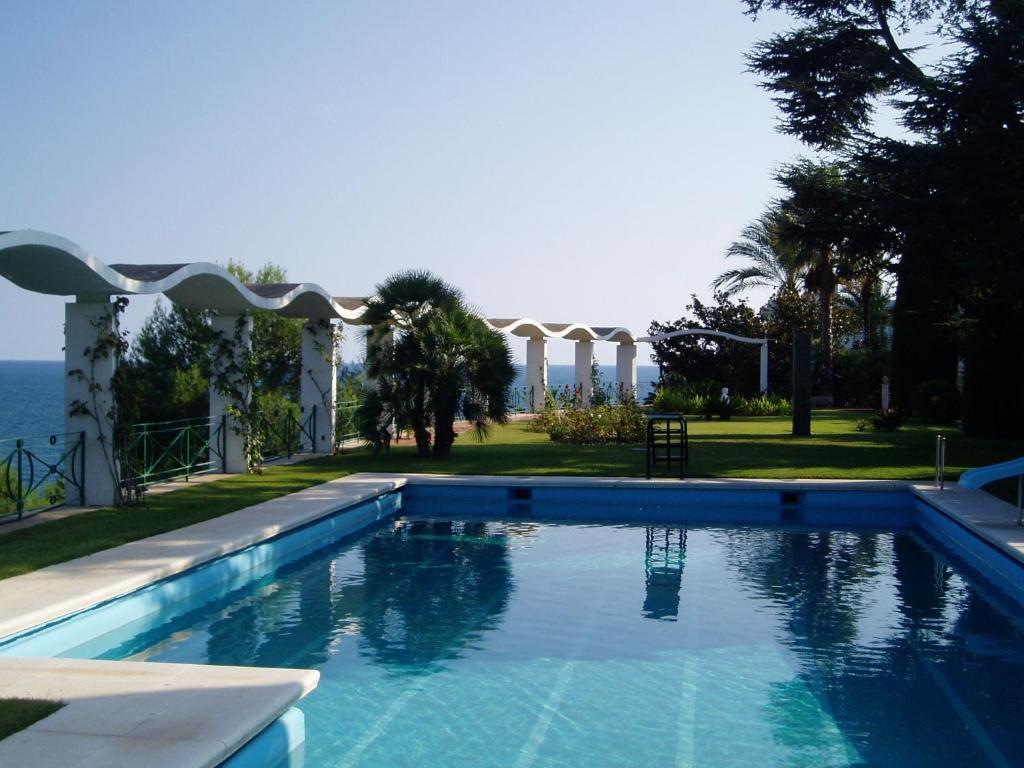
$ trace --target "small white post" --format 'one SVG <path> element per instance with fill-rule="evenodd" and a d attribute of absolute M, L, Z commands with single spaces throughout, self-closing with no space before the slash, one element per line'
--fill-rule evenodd
<path fill-rule="evenodd" d="M 884 412 L 890 409 L 890 381 L 888 376 L 884 376 L 882 380 L 881 389 L 881 407 Z"/>
<path fill-rule="evenodd" d="M 547 341 L 545 337 L 527 339 L 526 360 L 526 397 L 530 398 L 532 392 L 532 402 L 529 403 L 531 412 L 537 413 L 543 409 L 547 396 L 548 378 Z"/>
<path fill-rule="evenodd" d="M 117 331 L 113 309 L 106 296 L 102 301 L 81 300 L 65 305 L 65 429 L 71 441 L 78 434 L 84 433 L 84 463 L 83 492 L 77 500 L 80 505 L 114 505 L 118 495 L 119 471 L 112 449 L 113 444 L 112 425 L 108 417 L 112 404 L 111 384 L 115 369 L 115 359 L 113 353 L 105 357 L 91 355 L 101 337 Z"/>
<path fill-rule="evenodd" d="M 328 454 L 333 452 L 337 394 L 337 350 L 335 342 L 334 327 L 329 320 L 311 318 L 303 327 L 301 349 L 301 367 L 300 400 L 303 428 L 300 434 L 302 450 Z M 307 427 L 312 430 L 312 440 L 306 432 Z M 310 414 L 315 414 L 314 420 L 310 421 Z"/>
<path fill-rule="evenodd" d="M 627 396 L 631 394 L 635 397 L 637 385 L 637 349 L 635 344 L 631 342 L 622 342 L 617 345 L 616 352 L 616 392 Z"/>
<path fill-rule="evenodd" d="M 214 344 L 214 354 L 211 364 L 210 406 L 211 436 L 219 427 L 223 418 L 224 431 L 220 444 L 223 448 L 222 473 L 244 474 L 247 470 L 245 458 L 245 442 L 238 420 L 228 414 L 228 405 L 247 405 L 252 393 L 243 386 L 239 372 L 228 372 L 228 367 L 233 363 L 240 366 L 251 350 L 252 317 L 247 316 L 217 315 L 212 318 L 212 329 L 232 348 L 228 354 L 233 360 L 219 355 L 218 344 Z M 235 403 L 231 396 L 218 390 L 215 381 L 222 373 L 229 385 L 240 389 L 244 403 Z M 217 444 L 217 440 L 211 439 L 213 445 Z"/>
<path fill-rule="evenodd" d="M 592 377 L 593 351 L 593 341 L 576 341 L 575 346 L 575 386 L 581 393 L 583 405 L 589 405 L 593 391 Z"/>
<path fill-rule="evenodd" d="M 768 388 L 768 343 L 766 339 L 760 346 L 760 372 L 759 385 L 761 394 L 767 394 Z"/>

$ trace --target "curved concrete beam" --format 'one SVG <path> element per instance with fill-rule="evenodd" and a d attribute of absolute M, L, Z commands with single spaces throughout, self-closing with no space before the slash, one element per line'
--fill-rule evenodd
<path fill-rule="evenodd" d="M 682 329 L 652 336 L 641 337 L 636 340 L 640 342 L 653 343 L 662 341 L 684 335 L 708 335 L 721 337 L 735 341 L 745 343 L 767 345 L 769 339 L 763 338 L 758 338 L 744 337 L 721 331 L 709 329 Z"/>
<path fill-rule="evenodd" d="M 537 339 L 544 338 L 556 338 L 577 341 L 607 341 L 625 343 L 633 343 L 637 340 L 628 329 L 621 327 L 594 327 L 579 323 L 566 324 L 562 323 L 542 323 L 529 318 L 510 319 L 492 318 L 486 321 L 493 329 L 521 337 Z"/>
<path fill-rule="evenodd" d="M 163 294 L 181 306 L 197 309 L 212 309 L 221 314 L 236 315 L 251 309 L 263 309 L 290 317 L 337 319 L 357 324 L 366 312 L 366 302 L 346 298 L 338 302 L 319 285 L 312 283 L 265 285 L 245 285 L 222 266 L 203 262 L 159 265 L 145 264 L 105 264 L 89 254 L 76 243 L 53 234 L 30 230 L 0 233 L 0 275 L 24 289 L 46 294 L 91 297 L 122 295 Z"/>

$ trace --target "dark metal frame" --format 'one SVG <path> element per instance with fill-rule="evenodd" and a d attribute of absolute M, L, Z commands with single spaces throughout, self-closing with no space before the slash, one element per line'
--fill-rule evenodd
<path fill-rule="evenodd" d="M 0 520 L 14 519 L 21 520 L 27 512 L 33 514 L 66 504 L 68 487 L 77 489 L 80 499 L 84 498 L 85 456 L 85 432 L 59 433 L 44 436 L 19 438 L 14 441 L 14 447 L 0 461 L 0 499 L 14 504 L 15 512 L 0 513 Z M 28 445 L 34 440 L 43 438 L 60 456 L 43 456 L 38 449 Z M 38 496 L 48 482 L 54 482 L 61 494 L 52 493 L 48 496 Z M 41 499 L 44 503 L 34 508 L 30 506 L 34 499 Z M 63 446 L 57 449 L 62 438 Z"/>
<path fill-rule="evenodd" d="M 685 469 L 689 462 L 688 431 L 687 421 L 683 415 L 678 413 L 652 413 L 647 415 L 646 446 L 646 475 L 649 480 L 652 476 L 652 471 L 655 466 L 662 464 L 670 468 L 674 462 L 679 464 L 680 479 L 685 478 Z M 677 439 L 673 444 L 674 435 Z"/>

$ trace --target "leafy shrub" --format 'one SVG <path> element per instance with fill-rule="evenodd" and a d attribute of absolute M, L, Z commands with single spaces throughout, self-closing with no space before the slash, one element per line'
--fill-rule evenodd
<path fill-rule="evenodd" d="M 531 431 L 546 431 L 553 442 L 583 444 L 635 443 L 644 441 L 646 429 L 646 420 L 641 409 L 634 399 L 630 398 L 620 405 L 614 406 L 606 404 L 588 407 L 557 409 L 552 401 L 552 407 L 546 407 L 530 426 Z"/>
<path fill-rule="evenodd" d="M 790 402 L 781 396 L 775 395 L 760 395 L 750 398 L 734 397 L 737 416 L 779 416 L 790 415 L 792 411 Z"/>
<path fill-rule="evenodd" d="M 847 407 L 867 407 L 876 408 L 881 406 L 881 386 L 883 377 L 889 374 L 890 369 L 891 353 L 884 350 L 874 350 L 856 349 L 837 352 L 834 358 L 834 398 L 836 406 Z"/>
<path fill-rule="evenodd" d="M 960 416 L 960 393 L 952 382 L 939 378 L 933 378 L 923 382 L 916 387 L 912 394 L 911 401 L 912 409 L 915 414 L 930 422 L 940 424 L 950 424 Z"/>
<path fill-rule="evenodd" d="M 723 405 L 719 389 L 713 389 L 718 386 L 713 383 L 709 386 L 697 388 L 691 385 L 680 387 L 660 387 L 656 390 L 652 403 L 653 411 L 671 413 L 676 412 L 691 415 L 700 415 L 707 419 L 717 416 L 726 419 L 733 415 L 744 416 L 771 416 L 790 415 L 792 411 L 790 402 L 779 395 L 760 395 L 750 398 L 739 396 L 731 396 L 728 405 Z"/>
<path fill-rule="evenodd" d="M 871 424 L 876 431 L 889 432 L 894 432 L 899 430 L 906 420 L 906 416 L 903 411 L 898 408 L 889 408 L 891 409 L 881 410 L 871 417 Z"/>

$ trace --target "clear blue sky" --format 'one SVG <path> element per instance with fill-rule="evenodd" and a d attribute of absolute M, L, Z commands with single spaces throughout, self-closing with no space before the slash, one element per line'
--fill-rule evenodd
<path fill-rule="evenodd" d="M 744 51 L 775 29 L 779 19 L 750 20 L 737 0 L 650 2 L 183 2 L 8 2 L 0 26 L 0 230 L 33 227 L 69 237 L 106 262 L 240 261 L 255 267 L 270 260 L 285 267 L 291 280 L 318 282 L 337 295 L 368 294 L 390 271 L 426 267 L 462 287 L 473 304 L 492 317 L 527 315 L 543 321 L 579 321 L 645 331 L 651 320 L 679 317 L 691 292 L 708 297 L 710 280 L 724 268 L 723 250 L 776 192 L 772 169 L 801 152 L 798 143 L 775 132 L 776 109 L 745 68 Z M 64 298 L 33 295 L 0 280 L 0 359 L 61 358 Z M 152 299 L 133 299 L 127 326 L 135 329 L 152 307 Z M 572 362 L 571 345 L 554 341 L 549 348 L 552 363 Z M 612 345 L 598 345 L 602 361 L 614 361 Z"/>

